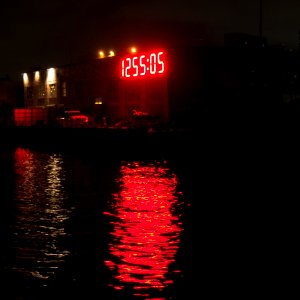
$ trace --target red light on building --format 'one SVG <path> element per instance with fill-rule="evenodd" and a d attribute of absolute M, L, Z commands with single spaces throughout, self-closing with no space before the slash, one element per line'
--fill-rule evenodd
<path fill-rule="evenodd" d="M 43 108 L 15 108 L 14 111 L 14 122 L 16 126 L 34 126 L 40 123 L 42 124 L 46 124 L 48 119 L 48 114 L 47 109 Z"/>
<path fill-rule="evenodd" d="M 134 54 L 127 56 L 122 59 L 120 64 L 121 72 L 121 78 L 133 78 L 150 77 L 154 76 L 155 77 L 163 75 L 166 73 L 166 66 L 167 64 L 165 51 L 157 50 L 158 51 L 153 51 L 140 54 Z"/>

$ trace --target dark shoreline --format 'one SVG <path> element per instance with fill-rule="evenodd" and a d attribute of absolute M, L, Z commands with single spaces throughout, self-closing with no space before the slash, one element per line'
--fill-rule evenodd
<path fill-rule="evenodd" d="M 170 154 L 178 152 L 179 150 L 185 152 L 185 149 L 190 149 L 192 145 L 196 142 L 195 137 L 190 130 L 172 130 L 150 131 L 146 129 L 98 128 L 61 128 L 39 127 L 13 127 L 0 130 L 2 133 L 0 144 L 17 147 L 21 147 L 38 148 L 38 150 L 83 152 L 87 154 L 97 152 L 108 155 L 130 155 L 149 154 L 161 155 Z"/>
<path fill-rule="evenodd" d="M 45 126 L 23 126 L 0 127 L 0 146 L 26 147 L 49 151 L 58 151 L 79 152 L 84 154 L 97 153 L 109 156 L 146 156 L 175 157 L 202 154 L 211 157 L 227 156 L 232 159 L 236 157 L 257 155 L 261 153 L 273 155 L 277 154 L 279 158 L 287 151 L 297 148 L 298 135 L 300 130 L 300 120 L 298 110 L 285 112 L 272 111 L 267 114 L 261 112 L 242 114 L 229 113 L 225 110 L 221 113 L 202 115 L 196 123 L 195 119 L 193 125 L 186 128 L 177 128 L 165 127 L 152 130 L 144 127 L 138 128 L 93 127 L 85 128 L 69 128 Z"/>

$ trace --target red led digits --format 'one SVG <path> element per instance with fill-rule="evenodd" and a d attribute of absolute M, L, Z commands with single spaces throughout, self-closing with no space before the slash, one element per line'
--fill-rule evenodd
<path fill-rule="evenodd" d="M 153 52 L 144 53 L 140 55 L 128 56 L 121 60 L 121 78 L 127 78 L 148 77 L 152 77 L 158 75 L 164 74 L 166 69 L 165 66 L 166 65 L 165 56 L 163 51 L 151 51 Z"/>
<path fill-rule="evenodd" d="M 132 65 L 131 62 L 131 58 L 126 58 L 124 63 L 125 71 L 125 77 L 130 77 L 130 75 L 129 71 L 130 71 L 132 66 L 130 65 Z"/>
<path fill-rule="evenodd" d="M 156 75 L 156 55 L 155 53 L 151 53 L 150 56 L 150 68 L 149 66 L 150 74 L 154 75 L 155 73 Z"/>
<path fill-rule="evenodd" d="M 160 69 L 158 72 L 158 73 L 162 74 L 160 73 L 164 73 L 165 68 L 164 67 L 164 62 L 163 58 L 160 57 L 163 55 L 163 52 L 159 52 L 157 56 L 157 63 Z"/>
<path fill-rule="evenodd" d="M 140 72 L 140 76 L 144 76 L 146 73 L 146 64 L 144 63 L 145 55 L 141 55 L 140 58 L 139 63 L 141 71 Z"/>
<path fill-rule="evenodd" d="M 131 75 L 134 77 L 138 76 L 139 72 L 139 67 L 137 63 L 138 57 L 136 56 L 132 58 L 132 66 L 134 70 L 134 73 Z"/>
<path fill-rule="evenodd" d="M 125 77 L 125 64 L 123 59 L 121 62 L 122 67 L 121 68 L 121 77 Z"/>

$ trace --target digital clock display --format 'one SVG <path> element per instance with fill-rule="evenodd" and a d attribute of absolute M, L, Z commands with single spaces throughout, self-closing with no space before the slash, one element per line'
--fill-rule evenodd
<path fill-rule="evenodd" d="M 146 77 L 157 76 L 165 74 L 166 70 L 166 60 L 164 51 L 153 51 L 149 52 L 140 54 L 136 54 L 125 57 L 121 60 L 121 78 L 135 78 Z"/>

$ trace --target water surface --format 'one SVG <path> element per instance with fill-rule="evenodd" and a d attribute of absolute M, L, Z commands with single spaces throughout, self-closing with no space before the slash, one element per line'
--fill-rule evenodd
<path fill-rule="evenodd" d="M 185 186 L 181 176 L 169 159 L 107 159 L 95 154 L 89 156 L 76 153 L 50 152 L 19 147 L 7 148 L 1 147 L 0 152 L 0 173 L 3 185 L 1 198 L 3 203 L 1 229 L 4 243 L 1 252 L 1 269 L 3 290 L 8 292 L 6 299 L 51 299 L 58 296 L 65 299 L 150 299 L 154 300 L 183 299 L 186 292 L 186 284 L 191 278 L 191 245 L 188 240 L 191 229 L 187 216 L 191 207 L 189 197 L 184 194 Z"/>

